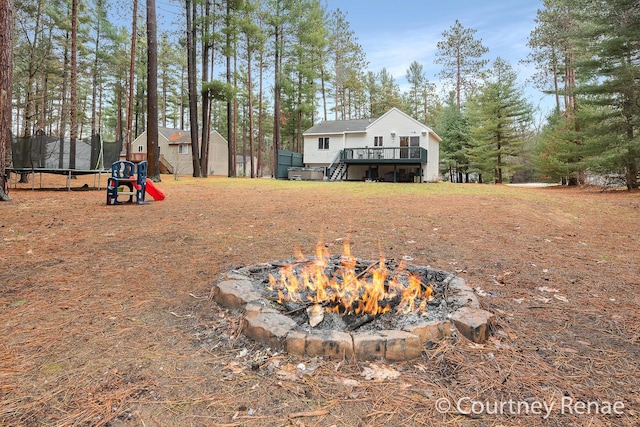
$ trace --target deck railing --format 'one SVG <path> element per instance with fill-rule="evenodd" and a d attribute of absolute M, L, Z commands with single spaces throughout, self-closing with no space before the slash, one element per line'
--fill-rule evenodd
<path fill-rule="evenodd" d="M 365 147 L 363 148 L 346 148 L 341 151 L 340 160 L 346 163 L 369 163 L 373 162 L 380 163 L 427 163 L 427 150 L 422 147 Z"/>

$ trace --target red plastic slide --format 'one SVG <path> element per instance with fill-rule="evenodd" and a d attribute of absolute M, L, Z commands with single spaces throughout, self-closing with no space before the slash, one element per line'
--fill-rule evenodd
<path fill-rule="evenodd" d="M 155 201 L 160 201 L 164 200 L 165 196 L 165 195 L 160 189 L 156 187 L 151 179 L 147 178 L 146 181 L 146 193 L 152 197 Z"/>

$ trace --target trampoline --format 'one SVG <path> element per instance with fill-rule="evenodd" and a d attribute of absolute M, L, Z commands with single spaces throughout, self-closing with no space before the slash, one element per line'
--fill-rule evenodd
<path fill-rule="evenodd" d="M 76 151 L 73 165 L 70 164 L 70 141 L 48 136 L 41 131 L 30 137 L 12 137 L 12 167 L 7 170 L 12 173 L 9 183 L 16 189 L 20 175 L 30 174 L 31 178 L 32 189 L 35 189 L 36 174 L 40 174 L 40 188 L 42 188 L 42 174 L 51 174 L 66 175 L 67 190 L 71 190 L 71 179 L 76 176 L 93 174 L 97 176 L 93 184 L 99 188 L 101 173 L 109 173 L 112 163 L 119 160 L 122 145 L 122 141 L 108 142 L 103 141 L 99 135 L 93 136 L 90 141 L 82 140 L 76 141 Z"/>

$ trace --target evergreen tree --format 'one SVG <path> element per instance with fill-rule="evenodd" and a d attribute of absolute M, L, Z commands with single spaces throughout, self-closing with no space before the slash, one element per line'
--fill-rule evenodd
<path fill-rule="evenodd" d="M 591 24 L 581 38 L 589 55 L 588 59 L 577 64 L 579 72 L 589 79 L 589 83 L 582 85 L 580 91 L 589 107 L 583 110 L 585 147 L 585 164 L 588 168 L 600 171 L 619 172 L 624 174 L 628 190 L 638 188 L 638 173 L 640 166 L 640 78 L 640 10 L 637 0 L 610 0 L 593 2 L 588 12 L 592 19 Z"/>
<path fill-rule="evenodd" d="M 550 116 L 548 124 L 539 139 L 540 143 L 538 163 L 544 173 L 551 177 L 561 178 L 565 182 L 576 186 L 582 179 L 584 166 L 582 162 L 580 122 L 578 115 L 578 80 L 576 70 L 576 59 L 583 52 L 578 48 L 580 29 L 588 24 L 587 3 L 583 0 L 543 0 L 545 9 L 539 10 L 536 19 L 537 26 L 530 35 L 528 44 L 532 50 L 528 62 L 534 64 L 539 72 L 533 76 L 536 86 L 555 96 L 555 115 Z M 558 121 L 556 115 L 562 115 L 564 122 Z"/>
<path fill-rule="evenodd" d="M 526 131 L 531 122 L 532 106 L 525 100 L 523 92 L 517 85 L 517 75 L 509 64 L 500 58 L 496 58 L 486 81 L 469 103 L 472 126 L 472 138 L 468 152 L 469 158 L 473 166 L 480 172 L 493 176 L 495 183 L 502 183 L 509 163 L 518 153 L 519 149 L 524 142 Z"/>
<path fill-rule="evenodd" d="M 246 98 L 247 110 L 249 150 L 249 156 L 252 160 L 250 163 L 250 175 L 252 178 L 256 177 L 256 172 L 253 157 L 255 152 L 254 147 L 254 100 L 253 69 L 256 53 L 263 51 L 266 38 L 259 23 L 259 18 L 257 6 L 249 2 L 245 2 L 241 11 L 240 24 L 241 30 L 244 36 L 245 46 L 246 65 L 247 71 L 244 79 Z M 261 160 L 260 154 L 257 159 Z"/>
<path fill-rule="evenodd" d="M 549 117 L 547 123 L 540 134 L 536 136 L 537 141 L 537 145 L 534 150 L 536 157 L 535 164 L 536 168 L 543 179 L 559 181 L 565 184 L 572 182 L 576 182 L 583 170 L 584 166 L 581 162 L 575 161 L 583 155 L 583 148 L 580 144 L 576 144 L 576 135 L 575 131 L 572 127 L 568 127 L 565 117 L 554 111 Z"/>
<path fill-rule="evenodd" d="M 456 95 L 456 104 L 459 111 L 462 107 L 462 96 L 470 94 L 475 86 L 475 82 L 481 78 L 481 73 L 488 61 L 481 57 L 488 52 L 488 48 L 483 45 L 481 40 L 476 40 L 474 36 L 477 30 L 468 28 L 464 28 L 460 22 L 456 20 L 455 24 L 447 31 L 442 32 L 444 39 L 438 42 L 435 63 L 443 65 L 443 69 L 439 74 L 442 78 L 453 82 Z"/>
<path fill-rule="evenodd" d="M 423 66 L 414 60 L 410 65 L 405 76 L 409 85 L 409 90 L 404 96 L 404 103 L 406 107 L 406 111 L 414 118 L 422 123 L 429 124 L 432 115 L 432 111 L 435 107 L 434 103 L 436 86 L 427 79 Z"/>
<path fill-rule="evenodd" d="M 291 34 L 292 41 L 289 47 L 287 56 L 291 59 L 284 65 L 283 73 L 288 77 L 283 82 L 283 108 L 287 113 L 287 119 L 283 127 L 283 134 L 287 135 L 290 142 L 290 147 L 293 151 L 302 152 L 302 133 L 313 124 L 312 119 L 317 106 L 315 97 L 317 92 L 316 82 L 320 77 L 319 73 L 326 48 L 327 36 L 327 30 L 324 26 L 323 12 L 317 0 L 300 0 L 291 12 L 292 29 Z"/>
<path fill-rule="evenodd" d="M 409 90 L 407 94 L 405 103 L 407 106 L 409 114 L 414 118 L 418 119 L 418 115 L 422 110 L 422 102 L 421 91 L 427 80 L 423 66 L 416 61 L 413 61 L 410 65 L 406 72 L 406 78 L 409 85 Z"/>
<path fill-rule="evenodd" d="M 403 108 L 400 89 L 392 74 L 390 74 L 386 68 L 383 68 L 378 75 L 381 93 L 381 97 L 380 110 L 375 112 L 374 113 L 374 117 L 379 117 L 394 107 L 401 109 Z"/>
<path fill-rule="evenodd" d="M 451 92 L 450 96 L 440 115 L 435 127 L 437 133 L 442 139 L 440 146 L 440 163 L 441 170 L 444 174 L 448 174 L 450 182 L 461 182 L 468 181 L 469 163 L 467 154 L 470 138 L 470 132 L 469 123 L 463 112 L 457 109 L 455 92 Z"/>
<path fill-rule="evenodd" d="M 354 84 L 354 76 L 364 76 L 362 71 L 367 65 L 364 52 L 358 42 L 357 37 L 349 25 L 346 14 L 339 9 L 331 13 L 329 24 L 329 50 L 332 54 L 334 103 L 335 120 L 345 120 L 353 118 L 351 114 L 354 110 L 348 95 L 350 91 L 357 90 Z M 365 85 L 358 86 L 362 92 L 362 99 L 365 99 L 364 95 Z"/>
<path fill-rule="evenodd" d="M 177 119 L 180 114 L 179 110 L 181 94 L 179 92 L 181 80 L 180 77 L 181 70 L 186 62 L 186 58 L 183 51 L 175 41 L 171 40 L 169 33 L 165 32 L 160 35 L 158 46 L 159 51 L 158 62 L 158 74 L 160 90 L 160 98 L 159 102 L 160 114 L 160 122 L 163 127 L 176 127 Z"/>

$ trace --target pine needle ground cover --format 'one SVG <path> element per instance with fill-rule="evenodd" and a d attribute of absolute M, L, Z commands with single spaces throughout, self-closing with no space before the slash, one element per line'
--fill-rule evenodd
<path fill-rule="evenodd" d="M 486 185 L 358 183 L 322 183 L 216 178 L 200 179 L 164 177 L 157 185 L 167 196 L 164 201 L 141 205 L 106 206 L 104 190 L 65 191 L 65 178 L 44 175 L 43 186 L 51 189 L 31 191 L 31 183 L 10 192 L 14 201 L 0 204 L 0 337 L 0 425 L 223 426 L 379 426 L 461 425 L 560 426 L 568 425 L 635 426 L 640 406 L 640 193 L 589 188 L 522 188 Z M 456 273 L 473 286 L 483 308 L 495 314 L 497 323 L 487 344 L 477 345 L 457 336 L 426 346 L 420 359 L 404 362 L 309 359 L 276 352 L 241 335 L 243 313 L 223 309 L 210 300 L 211 287 L 221 273 L 237 267 L 293 257 L 297 248 L 310 255 L 320 240 L 333 253 L 341 253 L 343 239 L 349 239 L 352 253 L 367 259 L 383 256 Z M 72 187 L 93 186 L 93 176 L 74 180 Z"/>

